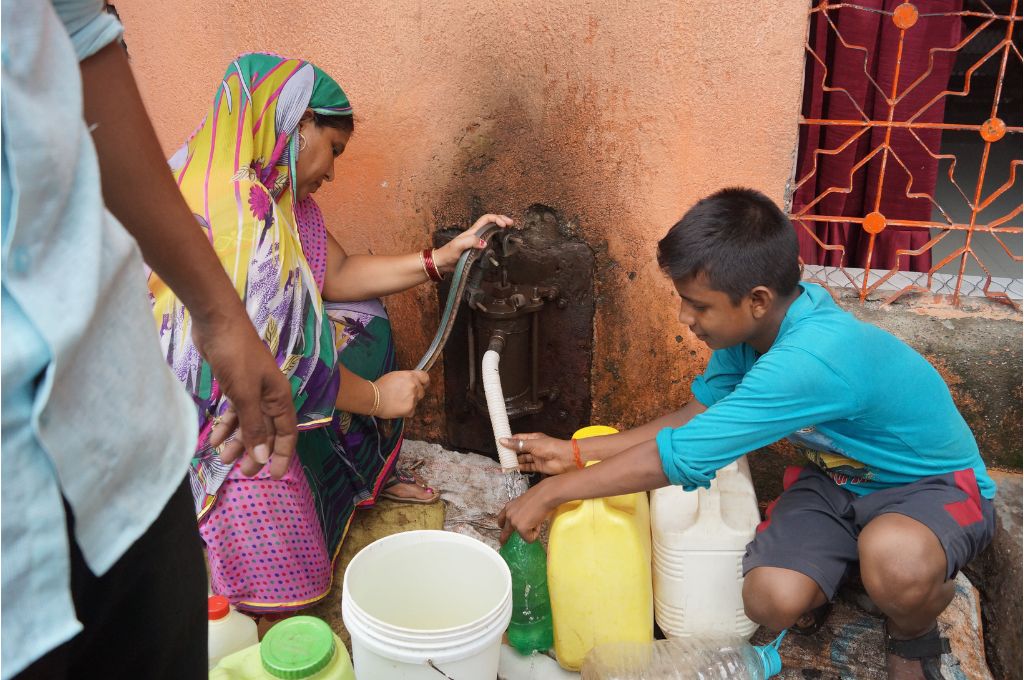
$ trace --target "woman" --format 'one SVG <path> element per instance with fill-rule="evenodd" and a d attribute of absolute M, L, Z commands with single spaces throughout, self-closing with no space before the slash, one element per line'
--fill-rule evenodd
<path fill-rule="evenodd" d="M 250 478 L 266 451 L 249 451 L 238 465 L 226 465 L 208 442 L 213 429 L 234 428 L 235 417 L 190 337 L 188 314 L 162 281 L 151 275 L 150 288 L 166 358 L 197 404 L 201 433 L 190 476 L 202 536 L 206 542 L 214 592 L 228 596 L 237 607 L 254 612 L 287 611 L 305 607 L 328 594 L 333 563 L 356 507 L 370 506 L 381 495 L 405 502 L 436 502 L 438 494 L 395 466 L 402 441 L 402 417 L 411 416 L 430 379 L 423 371 L 397 371 L 389 321 L 377 297 L 404 290 L 451 270 L 464 250 L 482 245 L 472 231 L 482 223 L 512 224 L 508 217 L 489 215 L 441 249 L 402 256 L 348 255 L 327 231 L 312 194 L 334 177 L 334 161 L 344 150 L 354 129 L 351 107 L 342 89 L 322 71 L 305 61 L 252 53 L 231 63 L 205 121 L 170 162 L 179 186 L 244 301 L 252 321 L 291 382 L 300 430 L 297 455 L 280 481 L 263 471 Z M 232 460 L 237 441 L 224 445 L 225 459 Z"/>

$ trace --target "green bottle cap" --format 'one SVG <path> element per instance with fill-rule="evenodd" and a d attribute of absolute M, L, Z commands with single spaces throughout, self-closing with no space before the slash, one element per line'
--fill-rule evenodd
<path fill-rule="evenodd" d="M 334 636 L 329 626 L 323 621 L 317 618 L 308 616 L 297 616 L 280 621 L 268 631 L 260 644 L 260 654 L 263 668 L 274 677 L 289 680 L 299 680 L 313 676 L 328 665 L 331 661 L 335 652 Z"/>

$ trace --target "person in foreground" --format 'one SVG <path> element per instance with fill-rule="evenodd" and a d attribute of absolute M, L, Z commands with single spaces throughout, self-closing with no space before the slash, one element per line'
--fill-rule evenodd
<path fill-rule="evenodd" d="M 334 563 L 356 509 L 371 506 L 381 497 L 408 503 L 437 503 L 440 494 L 397 466 L 403 440 L 403 418 L 412 415 L 430 380 L 427 372 L 398 370 L 390 322 L 379 297 L 411 288 L 453 270 L 463 251 L 484 246 L 473 231 L 491 221 L 505 228 L 513 221 L 502 215 L 483 215 L 474 226 L 440 248 L 401 255 L 348 254 L 329 232 L 313 195 L 335 178 L 335 165 L 351 141 L 355 126 L 352 107 L 342 88 L 322 70 L 306 60 L 252 52 L 229 63 L 205 120 L 170 161 L 171 171 L 195 217 L 191 227 L 209 239 L 250 316 L 243 322 L 266 342 L 290 383 L 300 431 L 296 455 L 279 480 L 232 463 L 241 447 L 236 439 L 223 444 L 227 463 L 215 444 L 235 422 L 189 335 L 189 318 L 179 299 L 155 271 L 148 280 L 164 355 L 194 399 L 200 433 L 189 473 L 199 528 L 207 549 L 213 591 L 264 622 L 309 606 L 329 593 Z"/>
<path fill-rule="evenodd" d="M 289 466 L 298 435 L 288 382 L 249 322 L 244 308 L 172 179 L 119 40 L 122 28 L 100 0 L 2 1 L 2 441 L 2 678 L 100 678 L 198 679 L 207 677 L 206 576 L 185 474 L 197 434 L 193 405 L 163 360 L 146 296 L 143 257 L 190 310 L 193 344 L 218 382 L 246 450 L 243 466 L 252 473 L 267 463 L 271 476 L 282 476 Z"/>
<path fill-rule="evenodd" d="M 706 371 L 692 383 L 693 401 L 678 410 L 628 432 L 571 443 L 536 433 L 517 435 L 502 443 L 518 451 L 522 469 L 552 475 L 504 508 L 498 517 L 503 541 L 514 531 L 533 541 L 547 515 L 562 502 L 680 485 L 687 490 L 708 486 L 716 471 L 742 455 L 785 437 L 798 447 L 810 462 L 786 470 L 783 495 L 770 505 L 744 557 L 743 599 L 748 617 L 767 628 L 813 632 L 819 628 L 845 575 L 858 564 L 866 591 L 885 615 L 888 677 L 940 679 L 940 655 L 950 650 L 935 621 L 954 596 L 953 576 L 990 542 L 994 529 L 994 484 L 988 475 L 973 436 L 938 372 L 919 354 L 892 335 L 841 310 L 822 286 L 800 282 L 795 230 L 782 211 L 765 196 L 751 189 L 724 189 L 696 203 L 658 244 L 658 261 L 680 296 L 679 320 L 713 350 Z M 577 471 L 572 450 L 575 443 L 582 460 L 602 460 L 601 464 Z"/>

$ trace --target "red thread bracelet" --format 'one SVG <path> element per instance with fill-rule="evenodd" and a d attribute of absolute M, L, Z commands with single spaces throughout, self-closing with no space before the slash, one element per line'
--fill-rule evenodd
<path fill-rule="evenodd" d="M 423 260 L 426 267 L 429 278 L 437 282 L 442 281 L 443 277 L 434 262 L 432 249 L 425 249 L 422 254 Z"/>
<path fill-rule="evenodd" d="M 578 442 L 574 437 L 571 441 L 573 452 L 573 457 L 576 465 L 578 469 L 584 469 L 586 466 L 582 460 Z"/>

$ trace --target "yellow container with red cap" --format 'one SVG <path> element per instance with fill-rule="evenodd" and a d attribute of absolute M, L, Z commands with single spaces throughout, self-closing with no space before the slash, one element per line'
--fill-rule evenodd
<path fill-rule="evenodd" d="M 648 495 L 644 492 L 625 495 L 569 502 L 556 508 L 550 527 L 548 547 L 548 581 L 552 610 L 556 657 L 561 667 L 578 672 L 586 655 L 596 644 L 623 641 L 648 642 L 653 640 L 653 595 L 651 571 L 651 534 Z M 605 426 L 592 426 L 576 431 L 573 440 L 615 434 L 618 430 Z M 586 465 L 599 464 L 593 460 Z"/>

